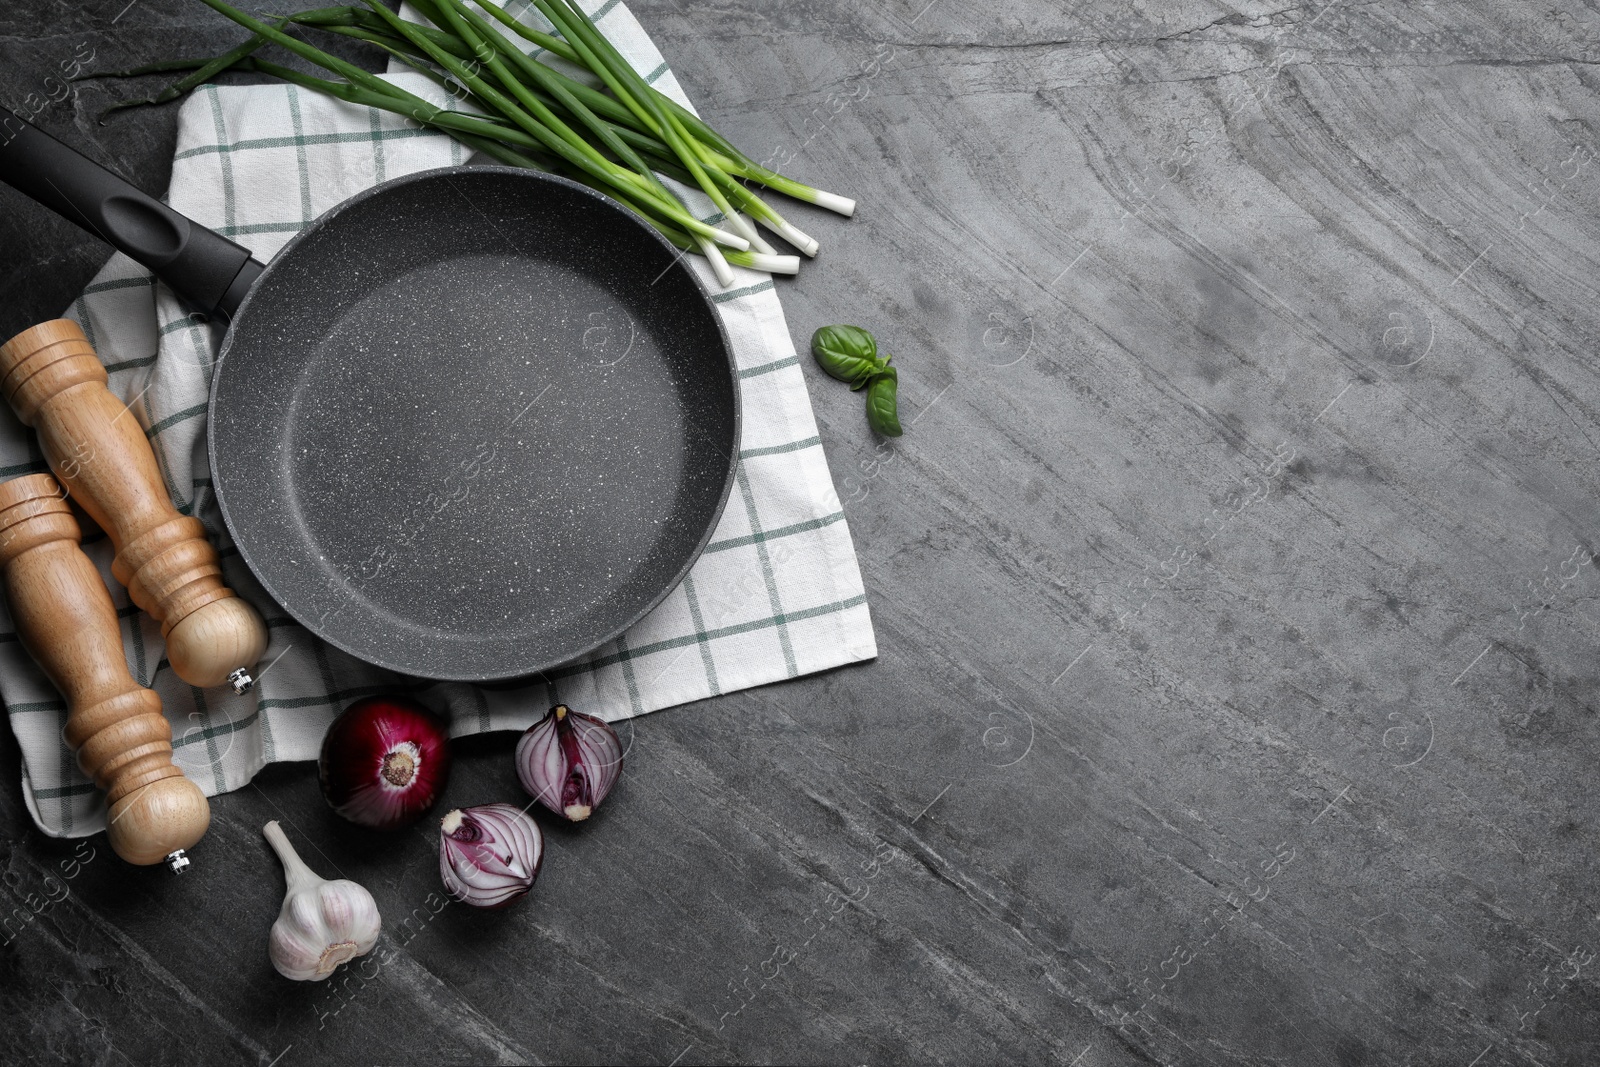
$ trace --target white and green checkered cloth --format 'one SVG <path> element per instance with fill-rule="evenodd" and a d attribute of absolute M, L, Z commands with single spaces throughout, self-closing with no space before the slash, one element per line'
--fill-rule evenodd
<path fill-rule="evenodd" d="M 823 453 L 797 355 L 770 277 L 740 270 L 734 287 L 721 291 L 697 257 L 688 257 L 713 293 L 737 358 L 744 411 L 741 459 L 733 496 L 704 556 L 664 603 L 622 637 L 581 661 L 550 672 L 551 684 L 498 692 L 452 682 L 415 688 L 415 699 L 450 716 L 453 735 L 525 728 L 558 699 L 611 721 L 874 657 L 875 641 L 855 553 Z M 82 324 L 110 373 L 110 387 L 144 424 L 176 506 L 202 519 L 221 549 L 227 583 L 263 611 L 272 635 L 255 690 L 241 698 L 224 689 L 196 690 L 175 677 L 165 659 L 159 627 L 136 609 L 110 575 L 111 545 L 96 531 L 85 545 L 118 605 L 130 671 L 158 692 L 173 728 L 176 763 L 211 796 L 242 787 L 269 762 L 315 759 L 327 725 L 353 698 L 403 689 L 405 681 L 315 640 L 263 594 L 227 540 L 210 486 L 204 427 L 210 368 L 222 336 L 219 327 L 192 323 L 177 300 L 144 269 L 120 255 L 113 257 L 68 313 Z M 203 87 L 182 105 L 169 199 L 174 208 L 246 245 L 264 262 L 315 217 L 366 187 L 411 172 L 465 162 L 461 145 L 390 114 L 355 107 L 287 86 Z M 22 752 L 24 796 L 38 827 L 51 836 L 83 836 L 103 828 L 105 803 L 61 739 L 65 704 L 21 648 L 7 615 L 0 613 L 0 692 Z M 681 103 L 689 103 L 644 31 L 617 0 L 594 7 L 596 19 L 643 74 Z M 46 469 L 32 435 L 6 410 L 0 414 L 0 479 Z M 390 74 L 416 94 L 444 103 L 442 90 L 418 74 Z"/>

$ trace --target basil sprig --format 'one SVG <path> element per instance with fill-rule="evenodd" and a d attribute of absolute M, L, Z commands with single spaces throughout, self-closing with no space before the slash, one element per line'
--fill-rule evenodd
<path fill-rule="evenodd" d="M 812 351 L 822 369 L 831 376 L 850 384 L 853 391 L 867 390 L 867 418 L 873 429 L 884 436 L 900 436 L 902 432 L 897 413 L 897 370 L 889 365 L 893 356 L 878 357 L 876 340 L 867 330 L 851 325 L 834 325 L 818 329 L 812 337 Z"/>

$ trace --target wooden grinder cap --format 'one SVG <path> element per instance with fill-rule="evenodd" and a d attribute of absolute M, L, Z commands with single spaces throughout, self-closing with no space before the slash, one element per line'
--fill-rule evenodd
<path fill-rule="evenodd" d="M 127 669 L 115 607 L 97 569 L 79 547 L 80 530 L 54 477 L 37 473 L 0 483 L 0 574 L 20 640 L 67 700 L 70 717 L 63 737 L 77 751 L 79 766 L 108 794 L 108 836 L 114 852 L 131 863 L 147 865 L 167 860 L 179 872 L 189 862 L 181 855 L 202 837 L 209 824 L 209 806 L 203 794 L 172 762 L 171 731 L 156 693 L 137 684 Z"/>

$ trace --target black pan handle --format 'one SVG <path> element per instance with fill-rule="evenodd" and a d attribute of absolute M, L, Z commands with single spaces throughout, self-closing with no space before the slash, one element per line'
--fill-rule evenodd
<path fill-rule="evenodd" d="M 0 107 L 0 180 L 96 235 L 151 270 L 188 303 L 205 314 L 231 318 L 263 267 L 245 248 L 183 216 L 6 109 Z"/>

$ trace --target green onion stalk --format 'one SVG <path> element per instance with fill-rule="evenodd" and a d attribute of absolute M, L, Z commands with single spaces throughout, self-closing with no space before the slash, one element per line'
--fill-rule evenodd
<path fill-rule="evenodd" d="M 417 106 L 397 106 L 395 101 L 350 84 L 325 80 L 254 56 L 240 61 L 235 69 L 263 73 L 295 85 L 356 104 L 391 111 L 452 135 L 469 147 L 507 165 L 556 173 L 573 178 L 578 178 L 555 157 L 540 154 L 536 140 L 476 116 L 435 108 L 416 97 Z M 769 273 L 798 274 L 799 257 L 744 251 L 730 251 L 724 254 L 727 263 Z M 695 251 L 698 245 L 683 230 L 663 224 L 632 203 L 628 204 L 674 245 L 686 251 Z M 514 150 L 501 139 L 522 145 L 523 151 Z M 443 78 L 431 73 L 441 86 L 447 84 Z"/>
<path fill-rule="evenodd" d="M 718 244 L 728 244 L 742 251 L 752 247 L 745 235 L 731 235 L 690 216 L 652 174 L 627 170 L 607 159 L 551 112 L 529 88 L 513 76 L 498 53 L 483 41 L 448 0 L 433 6 L 432 14 L 451 26 L 473 53 L 473 62 L 487 65 L 490 74 L 516 98 L 511 100 L 486 79 L 410 29 L 408 24 L 373 0 L 366 0 L 376 13 L 482 100 L 511 121 L 540 138 L 559 155 L 590 178 L 598 177 L 613 195 L 620 193 L 637 211 L 641 194 L 653 208 L 693 233 L 701 253 L 706 257 L 721 285 L 729 287 L 734 279 Z"/>
<path fill-rule="evenodd" d="M 818 252 L 818 242 L 786 220 L 750 187 L 758 186 L 849 216 L 856 202 L 800 183 L 751 161 L 705 122 L 646 83 L 573 0 L 532 0 L 556 34 L 524 26 L 492 0 L 474 0 L 487 17 L 460 0 L 412 0 L 431 25 L 403 20 L 376 0 L 258 19 L 221 0 L 201 1 L 252 33 L 250 40 L 215 58 L 164 62 L 104 76 L 190 71 L 149 100 L 128 101 L 108 109 L 174 100 L 227 69 L 254 71 L 354 104 L 385 110 L 447 134 L 502 164 L 554 172 L 589 185 L 626 205 L 680 250 L 703 254 L 724 288 L 734 283 L 729 264 L 776 273 L 797 273 L 799 257 L 779 254 L 756 230 L 759 224 L 810 257 Z M 435 82 L 470 111 L 435 105 L 288 32 L 295 25 L 372 44 Z M 343 80 L 318 77 L 266 60 L 256 53 L 271 43 Z M 592 85 L 526 53 L 502 29 L 594 77 Z M 717 210 L 709 219 L 697 218 L 690 202 L 663 183 L 663 177 L 703 194 Z"/>

